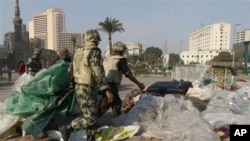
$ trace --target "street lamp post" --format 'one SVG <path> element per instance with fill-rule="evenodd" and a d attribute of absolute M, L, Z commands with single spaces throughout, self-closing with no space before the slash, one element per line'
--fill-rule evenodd
<path fill-rule="evenodd" d="M 181 64 L 181 52 L 182 44 L 184 41 L 185 40 L 181 40 L 180 43 L 180 51 L 179 55 L 180 59 L 179 64 Z"/>
<path fill-rule="evenodd" d="M 180 53 L 181 55 L 182 44 L 184 41 L 185 40 L 181 40 L 180 43 Z"/>
<path fill-rule="evenodd" d="M 243 42 L 243 43 L 245 47 L 245 58 L 244 56 L 245 60 L 245 72 L 247 76 L 248 74 L 248 46 L 250 42 L 250 41 L 247 41 Z"/>
<path fill-rule="evenodd" d="M 233 35 L 234 39 L 233 37 L 233 43 L 232 48 L 233 55 L 232 58 L 233 56 L 232 60 L 233 58 L 232 62 L 232 66 L 234 69 L 235 57 L 234 49 L 235 39 L 235 35 L 236 27 L 242 25 L 238 23 L 239 24 L 235 24 L 234 27 Z"/>
<path fill-rule="evenodd" d="M 201 64 L 198 62 L 200 62 L 200 58 L 199 54 L 200 48 L 200 39 L 202 36 L 202 32 L 198 37 L 198 49 L 197 53 L 198 51 L 197 59 L 197 63 Z"/>

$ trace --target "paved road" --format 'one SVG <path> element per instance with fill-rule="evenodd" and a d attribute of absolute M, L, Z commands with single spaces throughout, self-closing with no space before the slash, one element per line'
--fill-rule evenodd
<path fill-rule="evenodd" d="M 12 90 L 11 89 L 11 88 L 15 81 L 18 77 L 18 73 L 12 73 L 12 77 L 11 81 L 8 81 L 7 77 L 7 73 L 3 73 L 3 78 L 4 79 L 0 80 L 0 102 L 2 102 L 10 95 Z"/>
<path fill-rule="evenodd" d="M 11 94 L 12 90 L 11 88 L 17 78 L 19 77 L 17 73 L 12 73 L 12 80 L 10 81 L 7 80 L 7 74 L 5 73 L 3 74 L 3 78 L 4 79 L 0 80 L 0 102 L 2 102 Z M 163 81 L 170 80 L 170 76 L 148 76 L 142 77 L 144 76 L 138 76 L 137 79 L 142 82 L 146 85 L 148 85 L 154 82 L 159 81 Z M 120 88 L 120 96 L 122 97 L 133 89 L 137 88 L 137 86 L 132 82 L 128 79 L 124 77 L 122 81 L 122 84 Z"/>

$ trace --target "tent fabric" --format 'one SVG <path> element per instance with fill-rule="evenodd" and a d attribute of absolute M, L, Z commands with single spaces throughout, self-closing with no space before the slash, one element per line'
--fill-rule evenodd
<path fill-rule="evenodd" d="M 73 110 L 76 100 L 74 93 L 74 87 L 70 83 L 68 77 L 68 71 L 69 63 L 62 60 L 58 60 L 55 64 L 51 66 L 46 70 L 39 73 L 28 81 L 28 82 L 21 86 L 21 92 L 13 91 L 12 95 L 7 99 L 7 103 L 6 110 L 11 114 L 26 118 L 22 125 L 22 129 L 33 136 L 35 138 L 37 138 L 41 132 L 46 126 L 49 122 L 52 117 L 57 116 L 66 116 Z"/>

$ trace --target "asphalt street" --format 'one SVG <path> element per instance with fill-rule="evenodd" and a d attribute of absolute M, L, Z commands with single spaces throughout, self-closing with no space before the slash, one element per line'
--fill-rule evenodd
<path fill-rule="evenodd" d="M 0 80 L 0 102 L 4 102 L 4 101 L 7 97 L 11 95 L 12 89 L 12 87 L 14 83 L 17 79 L 19 77 L 18 73 L 12 73 L 12 77 L 11 81 L 8 81 L 7 74 L 8 73 L 3 73 L 3 78 L 4 79 Z M 160 76 L 157 75 L 153 76 L 138 76 L 136 77 L 138 80 L 146 85 L 148 85 L 158 81 L 165 81 L 170 80 L 171 77 L 169 76 Z M 121 97 L 122 98 L 133 89 L 137 89 L 137 86 L 127 78 L 125 77 L 123 77 L 122 82 L 120 88 L 120 93 L 119 93 Z"/>

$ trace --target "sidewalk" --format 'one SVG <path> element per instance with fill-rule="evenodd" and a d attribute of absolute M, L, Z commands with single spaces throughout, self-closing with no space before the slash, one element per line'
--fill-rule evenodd
<path fill-rule="evenodd" d="M 12 73 L 12 77 L 11 81 L 8 81 L 8 77 L 7 73 L 3 73 L 3 77 L 1 81 L 0 79 L 0 102 L 4 102 L 4 101 L 11 93 L 11 88 L 14 83 L 19 76 L 18 77 L 18 73 Z"/>

